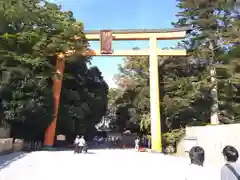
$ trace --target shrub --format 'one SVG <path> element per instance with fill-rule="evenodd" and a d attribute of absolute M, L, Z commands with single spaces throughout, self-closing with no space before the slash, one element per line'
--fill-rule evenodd
<path fill-rule="evenodd" d="M 170 153 L 174 153 L 176 149 L 176 145 L 181 138 L 185 133 L 185 129 L 181 128 L 182 129 L 175 129 L 163 134 L 163 146 L 165 150 L 165 152 Z"/>

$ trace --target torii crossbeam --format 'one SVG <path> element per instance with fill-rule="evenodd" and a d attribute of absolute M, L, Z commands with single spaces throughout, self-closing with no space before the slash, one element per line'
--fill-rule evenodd
<path fill-rule="evenodd" d="M 186 50 L 182 49 L 178 49 L 164 50 L 158 48 L 157 40 L 168 40 L 181 39 L 185 38 L 187 33 L 191 29 L 188 27 L 181 28 L 166 29 L 158 30 L 160 29 L 146 30 L 115 30 L 89 31 L 85 31 L 86 38 L 90 41 L 100 41 L 101 45 L 101 50 L 90 50 L 90 49 L 85 52 L 80 52 L 82 55 L 91 56 L 149 56 L 150 92 L 150 98 L 151 120 L 151 135 L 152 149 L 153 151 L 162 152 L 162 139 L 161 130 L 160 107 L 159 78 L 158 65 L 158 56 L 186 56 Z M 58 113 L 58 108 L 59 102 L 62 83 L 62 78 L 61 78 L 54 81 L 54 85 L 53 89 L 54 93 L 54 108 L 53 121 L 46 130 L 45 134 L 44 145 L 47 146 L 52 146 L 54 143 L 56 125 Z M 149 40 L 149 49 L 141 50 L 112 50 L 112 40 Z M 62 75 L 64 71 L 64 55 L 70 52 L 66 52 L 59 55 L 57 60 L 56 71 Z"/>

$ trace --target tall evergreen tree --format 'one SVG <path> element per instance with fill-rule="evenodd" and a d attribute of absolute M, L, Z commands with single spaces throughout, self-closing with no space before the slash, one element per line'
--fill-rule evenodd
<path fill-rule="evenodd" d="M 229 45 L 233 38 L 233 35 L 236 31 L 236 27 L 234 24 L 239 14 L 238 12 L 233 12 L 233 5 L 224 1 L 213 1 L 203 0 L 199 1 L 195 0 L 178 0 L 178 6 L 182 11 L 178 14 L 179 20 L 173 25 L 177 26 L 181 26 L 192 25 L 192 32 L 190 33 L 188 38 L 185 42 L 185 46 L 189 51 L 193 57 L 201 59 L 208 60 L 210 76 L 209 79 L 211 86 L 210 86 L 213 102 L 211 110 L 211 124 L 219 124 L 219 111 L 218 82 L 216 72 L 215 65 L 221 63 L 219 57 L 225 50 L 227 45 Z"/>

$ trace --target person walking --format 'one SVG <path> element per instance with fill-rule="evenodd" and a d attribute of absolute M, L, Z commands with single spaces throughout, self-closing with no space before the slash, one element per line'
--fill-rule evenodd
<path fill-rule="evenodd" d="M 151 141 L 152 140 L 148 139 L 148 149 L 151 149 Z"/>
<path fill-rule="evenodd" d="M 79 146 L 78 146 L 80 138 L 79 139 L 79 135 L 77 135 L 74 141 L 74 154 L 79 152 Z"/>
<path fill-rule="evenodd" d="M 86 145 L 86 143 L 84 137 L 85 136 L 81 136 L 80 140 L 79 138 L 78 149 L 78 153 L 82 153 L 83 150 L 85 145 Z"/>
<path fill-rule="evenodd" d="M 239 154 L 236 148 L 232 146 L 226 146 L 225 148 L 224 146 L 222 153 L 227 163 L 222 167 L 221 172 L 221 180 L 240 180 L 240 164 L 238 163 L 237 162 L 239 155 Z"/>
<path fill-rule="evenodd" d="M 135 141 L 135 150 L 139 151 L 137 150 L 139 150 L 140 139 L 137 137 Z"/>
<path fill-rule="evenodd" d="M 195 146 L 191 148 L 189 152 L 189 156 L 191 165 L 194 165 L 203 166 L 205 158 L 205 152 L 203 148 L 199 146 Z"/>
<path fill-rule="evenodd" d="M 219 180 L 219 172 L 217 171 L 213 168 L 204 166 L 205 156 L 205 152 L 203 148 L 199 146 L 195 146 L 191 148 L 189 152 L 190 164 L 187 168 L 185 172 L 185 174 L 183 178 L 185 180 Z"/>

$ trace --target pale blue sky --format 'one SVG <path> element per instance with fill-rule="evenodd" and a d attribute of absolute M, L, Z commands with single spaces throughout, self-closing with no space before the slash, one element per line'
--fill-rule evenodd
<path fill-rule="evenodd" d="M 107 0 L 54 0 L 62 5 L 63 10 L 70 10 L 74 13 L 74 17 L 78 20 L 83 22 L 86 30 L 114 29 L 153 29 L 168 28 L 172 27 L 171 22 L 176 20 L 176 14 L 179 10 L 176 6 L 176 0 Z M 121 64 L 123 61 L 123 57 L 94 57 L 92 61 L 92 65 L 98 66 L 102 73 L 106 82 L 108 83 L 110 87 L 114 87 L 113 76 L 117 73 L 118 69 L 118 64 Z M 148 46 L 147 42 L 126 41 L 124 42 L 118 42 L 114 43 L 114 49 L 130 49 L 137 46 L 141 48 L 147 48 Z M 175 45 L 177 41 L 162 41 L 159 43 L 159 47 L 167 47 Z M 91 43 L 91 47 L 95 49 L 99 48 L 98 43 Z"/>

